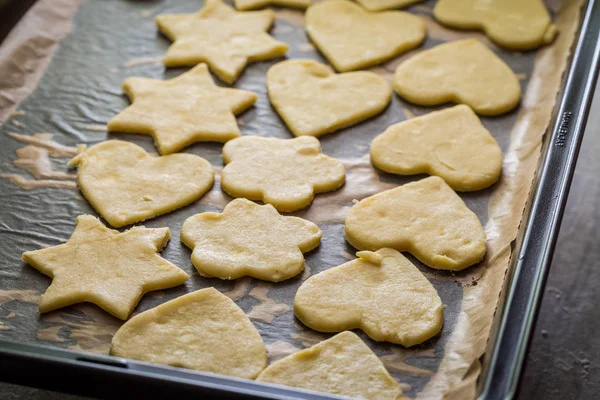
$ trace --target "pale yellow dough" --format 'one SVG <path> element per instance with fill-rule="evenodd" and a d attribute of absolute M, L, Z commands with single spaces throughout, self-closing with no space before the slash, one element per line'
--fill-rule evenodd
<path fill-rule="evenodd" d="M 418 54 L 398 66 L 394 78 L 394 88 L 399 95 L 412 103 L 429 106 L 452 102 L 468 104 L 479 115 L 498 115 L 509 111 L 519 104 L 521 93 L 518 78 L 506 63 L 483 44 L 474 39 L 466 39 L 442 44 Z"/>
<path fill-rule="evenodd" d="M 311 0 L 234 0 L 234 2 L 236 9 L 244 11 L 245 10 L 250 10 L 262 8 L 269 6 L 291 7 L 292 8 L 304 9 L 311 5 Z"/>
<path fill-rule="evenodd" d="M 499 179 L 502 167 L 502 153 L 500 147 L 487 129 L 483 126 L 475 113 L 467 105 L 459 105 L 454 107 L 434 112 L 393 125 L 373 140 L 370 150 L 371 160 L 376 167 L 384 171 L 401 175 L 408 175 L 424 173 L 440 176 L 455 190 L 462 191 L 480 190 L 493 184 Z"/>
<path fill-rule="evenodd" d="M 278 63 L 267 71 L 267 89 L 271 103 L 295 136 L 319 136 L 330 133 L 365 120 L 383 111 L 391 100 L 392 91 L 389 84 L 378 75 L 372 72 L 362 71 L 336 74 L 328 67 L 313 60 L 291 60 Z"/>
<path fill-rule="evenodd" d="M 329 0 L 311 6 L 306 13 L 306 29 L 309 36 L 337 71 L 345 72 L 368 67 L 381 63 L 417 46 L 425 39 L 426 29 L 424 21 L 419 17 L 406 12 L 394 11 L 376 13 L 366 11 L 356 3 L 346 0 Z"/>
<path fill-rule="evenodd" d="M 312 202 L 315 193 L 337 190 L 345 181 L 345 169 L 340 161 L 322 154 L 318 139 L 311 137 L 301 137 L 293 139 L 268 138 L 253 136 L 246 136 L 227 143 L 223 149 L 223 157 L 226 164 L 222 172 L 221 185 L 224 191 L 235 197 L 243 197 L 253 200 L 259 200 L 273 205 L 278 211 L 289 212 L 304 208 Z"/>
<path fill-rule="evenodd" d="M 347 240 L 357 249 L 375 251 L 385 247 L 410 252 L 429 267 L 445 270 L 461 270 L 482 260 L 486 253 L 486 236 L 480 222 L 475 214 L 469 210 L 460 197 L 440 177 L 431 177 L 382 192 L 362 200 L 349 209 L 345 222 L 345 233 Z"/>
<path fill-rule="evenodd" d="M 355 0 L 366 9 L 370 11 L 378 11 L 404 8 L 410 5 L 423 1 L 424 0 Z"/>
<path fill-rule="evenodd" d="M 165 66 L 170 67 L 190 66 L 200 63 L 206 62 L 217 76 L 225 82 L 231 84 L 238 78 L 247 64 L 268 59 L 284 56 L 288 49 L 288 44 L 277 41 L 267 33 L 275 19 L 275 13 L 271 10 L 247 12 L 239 12 L 219 0 L 206 0 L 204 7 L 196 13 L 190 14 L 159 15 L 156 20 L 159 30 L 174 42 L 169 48 L 164 60 Z"/>
<path fill-rule="evenodd" d="M 274 363 L 268 367 L 258 376 L 257 381 L 285 385 L 299 388 L 355 398 L 374 400 L 396 400 L 403 394 L 399 384 L 391 377 L 383 364 L 364 342 L 354 333 L 347 331 L 319 343 L 309 348 L 288 356 Z"/>
<path fill-rule="evenodd" d="M 434 8 L 434 17 L 443 24 L 458 29 L 481 29 L 494 41 L 502 46 L 512 49 L 525 50 L 536 48 L 544 44 L 551 43 L 557 33 L 556 26 L 552 24 L 550 16 L 542 0 L 439 0 Z"/>
<path fill-rule="evenodd" d="M 304 253 L 316 248 L 320 243 L 322 233 L 316 225 L 309 221 L 296 217 L 284 217 L 270 204 L 262 206 L 245 199 L 235 199 L 226 206 L 222 213 L 213 213 L 209 212 L 195 215 L 186 219 L 181 230 L 181 241 L 193 250 L 192 261 L 201 276 L 216 277 L 223 279 L 235 279 L 246 275 L 267 281 L 278 282 L 295 276 L 304 269 Z"/>
<path fill-rule="evenodd" d="M 122 233 L 107 228 L 95 217 L 87 215 L 77 217 L 77 225 L 69 240 L 64 244 L 39 250 L 25 252 L 22 256 L 23 260 L 46 275 L 52 278 L 52 283 L 40 299 L 39 310 L 43 313 L 81 302 L 92 302 L 114 316 L 123 320 L 127 319 L 145 292 L 168 288 L 181 284 L 188 279 L 188 275 L 183 271 L 157 254 L 166 244 L 171 236 L 168 228 L 149 229 L 142 227 L 136 227 Z"/>
<path fill-rule="evenodd" d="M 210 189 L 213 183 L 213 169 L 210 163 L 201 157 L 190 154 L 176 154 L 159 157 L 152 157 L 142 148 L 132 143 L 116 140 L 109 140 L 95 145 L 88 149 L 82 147 L 79 154 L 70 161 L 69 165 L 78 167 L 77 179 L 80 190 L 98 213 L 113 227 L 120 227 L 161 215 L 196 201 Z"/>
<path fill-rule="evenodd" d="M 307 326 L 320 332 L 338 332 L 358 328 L 366 332 L 368 336 L 377 341 L 385 341 L 409 347 L 419 344 L 433 337 L 441 330 L 443 323 L 443 306 L 437 291 L 416 267 L 398 251 L 391 249 L 381 249 L 374 253 L 365 251 L 357 253 L 358 259 L 354 260 L 312 276 L 299 287 L 294 300 L 294 313 Z"/>
<path fill-rule="evenodd" d="M 265 345 L 260 335 L 250 320 L 232 300 L 215 289 L 210 287 L 174 299 L 135 316 L 121 327 L 113 337 L 110 353 L 115 356 L 185 368 L 248 379 L 253 379 L 267 366 L 267 354 Z"/>
<path fill-rule="evenodd" d="M 256 93 L 237 89 L 219 87 L 215 85 L 205 64 L 201 64 L 173 79 L 165 81 L 136 77 L 128 78 L 123 85 L 123 89 L 132 101 L 131 105 L 108 122 L 108 130 L 152 135 L 160 154 L 168 154 L 176 152 L 193 143 L 201 141 L 225 142 L 241 135 L 235 116 L 252 106 L 258 98 Z"/>

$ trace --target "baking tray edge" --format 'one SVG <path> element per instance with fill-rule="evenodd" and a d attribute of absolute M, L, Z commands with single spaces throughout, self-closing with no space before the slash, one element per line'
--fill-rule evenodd
<path fill-rule="evenodd" d="M 496 331 L 491 332 L 487 353 L 491 355 L 484 366 L 479 385 L 479 400 L 511 399 L 516 396 L 523 366 L 532 334 L 553 255 L 564 211 L 596 84 L 600 59 L 600 3 L 595 0 L 588 0 L 587 5 L 570 65 L 544 143 L 544 147 L 528 203 L 512 253 L 511 263 L 503 292 L 504 301 L 500 302 L 495 318 Z"/>

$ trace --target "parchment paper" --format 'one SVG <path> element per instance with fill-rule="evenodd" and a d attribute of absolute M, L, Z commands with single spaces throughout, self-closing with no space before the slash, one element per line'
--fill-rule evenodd
<path fill-rule="evenodd" d="M 91 304 L 81 304 L 39 316 L 37 302 L 51 280 L 20 260 L 21 252 L 66 242 L 73 229 L 77 215 L 94 212 L 76 189 L 73 171 L 66 170 L 66 162 L 80 143 L 93 144 L 111 137 L 135 142 L 149 151 L 155 151 L 150 136 L 107 134 L 105 123 L 128 104 L 119 87 L 128 75 L 168 79 L 185 71 L 180 69 L 165 70 L 159 61 L 170 43 L 156 32 L 153 17 L 164 12 L 193 12 L 201 6 L 197 0 L 132 1 L 122 0 L 88 1 L 40 0 L 0 47 L 0 148 L 2 163 L 0 186 L 1 211 L 0 222 L 0 338 L 27 341 L 91 352 L 107 353 L 112 335 L 122 323 Z M 445 305 L 445 326 L 440 336 L 412 349 L 376 343 L 359 333 L 403 386 L 406 397 L 473 399 L 494 312 L 510 259 L 512 247 L 539 158 L 543 134 L 547 128 L 579 20 L 580 1 L 551 1 L 549 5 L 560 33 L 555 43 L 536 52 L 510 52 L 498 48 L 480 33 L 448 30 L 431 19 L 432 0 L 408 8 L 427 20 L 428 38 L 421 48 L 372 70 L 391 80 L 395 67 L 410 55 L 445 41 L 475 36 L 496 51 L 518 75 L 525 93 L 520 109 L 500 117 L 481 119 L 505 152 L 502 180 L 489 189 L 460 195 L 481 220 L 488 236 L 488 255 L 481 264 L 460 273 L 436 272 L 410 257 L 437 288 Z M 320 248 L 307 254 L 306 270 L 301 276 L 276 284 L 245 278 L 230 282 L 200 277 L 191 264 L 189 251 L 178 239 L 182 221 L 199 212 L 220 210 L 231 198 L 222 192 L 218 182 L 199 202 L 145 223 L 149 227 L 170 226 L 173 239 L 162 255 L 192 275 L 186 284 L 173 289 L 146 294 L 134 312 L 138 313 L 190 291 L 211 285 L 232 297 L 252 319 L 267 344 L 272 361 L 329 337 L 304 327 L 293 315 L 292 304 L 296 288 L 309 276 L 353 259 L 355 250 L 343 240 L 343 219 L 353 201 L 423 177 L 399 177 L 375 171 L 368 160 L 369 142 L 391 124 L 434 110 L 407 104 L 396 96 L 384 113 L 358 125 L 321 138 L 324 152 L 343 161 L 347 169 L 347 185 L 335 192 L 317 196 L 312 207 L 294 214 L 318 223 L 324 235 Z M 280 59 L 249 66 L 235 86 L 259 93 L 259 100 L 254 108 L 238 117 L 243 134 L 290 138 L 290 134 L 267 101 L 264 73 Z M 325 62 L 304 35 L 302 11 L 278 9 L 273 36 L 290 44 L 289 58 L 309 58 Z M 208 159 L 219 173 L 222 164 L 220 143 L 191 145 L 186 151 Z"/>

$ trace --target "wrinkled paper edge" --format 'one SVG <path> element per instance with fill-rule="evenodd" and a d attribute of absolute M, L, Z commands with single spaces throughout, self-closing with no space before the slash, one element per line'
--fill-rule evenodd
<path fill-rule="evenodd" d="M 72 20 L 75 14 L 84 0 L 38 0 L 10 32 L 0 46 L 0 72 L 9 79 L 0 80 L 0 126 L 12 115 L 18 105 L 33 92 L 58 46 L 59 42 L 71 32 Z"/>

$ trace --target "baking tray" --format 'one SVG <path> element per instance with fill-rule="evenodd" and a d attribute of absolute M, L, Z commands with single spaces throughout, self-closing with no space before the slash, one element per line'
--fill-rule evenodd
<path fill-rule="evenodd" d="M 19 260 L 22 251 L 59 244 L 69 237 L 77 215 L 94 212 L 65 179 L 63 188 L 40 185 L 32 190 L 20 189 L 5 178 L 0 180 L 1 226 L 0 294 L 13 293 L 15 298 L 0 304 L 0 380 L 43 388 L 98 397 L 116 397 L 180 395 L 204 395 L 228 398 L 332 398 L 331 396 L 94 354 L 104 350 L 119 322 L 88 305 L 80 305 L 39 316 L 34 299 L 47 288 L 49 280 Z M 73 33 L 63 41 L 36 89 L 18 108 L 22 113 L 0 127 L 0 154 L 4 172 L 23 176 L 23 171 L 12 166 L 15 151 L 23 146 L 23 136 L 52 131 L 52 142 L 71 147 L 83 142 L 92 144 L 108 137 L 101 126 L 129 103 L 120 93 L 120 84 L 126 76 L 144 76 L 167 79 L 182 73 L 182 69 L 165 71 L 155 60 L 163 54 L 169 43 L 155 32 L 152 16 L 165 12 L 191 12 L 199 8 L 198 1 L 139 2 L 120 0 L 84 3 L 75 17 Z M 519 238 L 513 244 L 513 260 L 498 311 L 479 392 L 483 398 L 505 398 L 513 395 L 552 252 L 596 78 L 598 54 L 599 11 L 595 0 L 588 2 L 581 31 L 554 115 Z M 211 285 L 230 294 L 252 319 L 270 347 L 284 336 L 297 335 L 289 342 L 300 348 L 327 337 L 304 328 L 292 318 L 290 295 L 306 276 L 295 278 L 274 286 L 247 279 L 229 282 L 199 277 L 190 262 L 190 253 L 177 239 L 182 221 L 195 213 L 220 209 L 228 199 L 217 185 L 200 202 L 144 223 L 148 227 L 170 226 L 173 239 L 162 255 L 194 276 L 183 286 L 144 296 L 135 312 L 143 311 L 192 290 Z M 449 335 L 456 324 L 463 288 L 457 281 L 468 279 L 474 267 L 461 274 L 434 272 L 412 259 L 434 284 L 446 306 L 443 334 L 416 348 L 406 350 L 364 339 L 386 362 L 392 374 L 403 383 L 406 395 L 415 397 L 439 367 Z M 295 214 L 317 222 L 325 235 L 320 248 L 306 255 L 311 274 L 346 262 L 354 250 L 344 241 L 340 219 L 355 199 L 422 177 L 398 177 L 377 172 L 377 187 L 369 187 L 369 181 L 362 182 L 367 192 L 342 194 L 344 207 L 329 207 L 328 201 L 341 194 L 318 195 L 313 207 Z M 322 138 L 323 152 L 343 160 L 350 173 L 370 167 L 365 157 L 371 139 L 389 126 L 413 114 L 422 115 L 433 109 L 411 105 L 394 96 L 392 103 L 384 113 L 361 124 Z M 235 86 L 260 93 L 256 108 L 238 117 L 243 134 L 291 137 L 267 101 L 263 75 L 275 61 L 251 65 Z M 324 61 L 305 38 L 298 11 L 278 10 L 274 36 L 291 44 L 290 58 L 311 58 Z M 483 122 L 506 151 L 509 131 L 519 116 L 516 111 L 499 118 L 483 118 Z M 496 50 L 516 71 L 526 77 L 533 67 L 534 52 L 515 53 Z M 488 200 L 491 195 L 491 189 L 461 196 L 486 224 Z M 203 156 L 217 167 L 223 165 L 220 158 L 221 144 L 196 144 L 185 151 Z M 153 152 L 154 148 L 148 136 L 108 134 L 113 137 L 132 141 Z M 430 15 L 434 1 L 427 1 L 408 9 L 425 16 Z M 64 159 L 51 159 L 52 171 L 65 174 Z M 389 78 L 393 71 L 393 62 L 373 70 Z M 441 41 L 431 32 L 423 47 L 432 47 Z M 350 175 L 346 190 L 355 184 Z M 288 310 L 277 310 L 278 305 L 287 304 Z M 521 79 L 523 90 L 529 81 Z"/>

